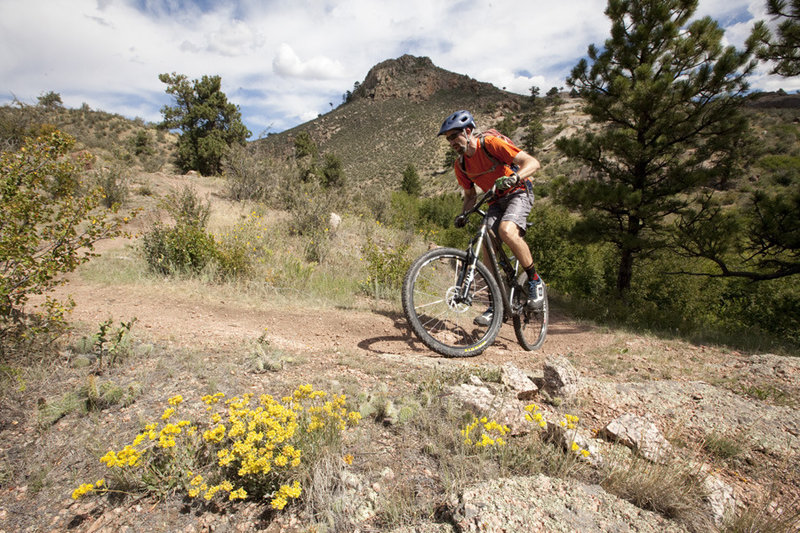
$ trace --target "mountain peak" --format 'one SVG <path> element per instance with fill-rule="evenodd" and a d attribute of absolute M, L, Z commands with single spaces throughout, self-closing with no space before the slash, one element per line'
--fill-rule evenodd
<path fill-rule="evenodd" d="M 435 66 L 429 57 L 419 57 L 406 54 L 398 58 L 384 61 L 374 66 L 368 73 L 364 81 L 354 93 L 353 97 L 364 98 L 378 101 L 401 98 L 415 102 L 426 101 L 437 92 L 444 89 L 459 89 L 477 92 L 482 88 L 491 84 L 482 83 L 463 75 L 453 73 Z"/>

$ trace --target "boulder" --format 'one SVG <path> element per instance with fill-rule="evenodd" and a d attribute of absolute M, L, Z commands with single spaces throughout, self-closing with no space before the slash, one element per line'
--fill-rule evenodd
<path fill-rule="evenodd" d="M 626 413 L 608 423 L 600 434 L 609 441 L 622 444 L 632 449 L 648 460 L 660 464 L 666 464 L 672 456 L 672 447 L 653 423 L 632 413 Z"/>
<path fill-rule="evenodd" d="M 578 372 L 566 357 L 554 357 L 547 360 L 544 365 L 544 372 L 543 389 L 547 394 L 553 398 L 560 398 L 565 401 L 574 400 L 580 388 L 580 376 Z"/>

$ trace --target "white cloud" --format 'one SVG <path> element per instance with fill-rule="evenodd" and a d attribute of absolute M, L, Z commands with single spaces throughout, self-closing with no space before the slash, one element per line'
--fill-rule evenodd
<path fill-rule="evenodd" d="M 272 63 L 274 71 L 280 76 L 307 79 L 337 79 L 342 77 L 344 71 L 340 63 L 323 56 L 317 56 L 307 61 L 302 61 L 288 44 L 282 42 Z"/>
<path fill-rule="evenodd" d="M 236 0 L 222 3 L 148 0 L 73 0 L 64 3 L 47 0 L 0 0 L 0 103 L 10 101 L 12 94 L 29 103 L 46 91 L 58 91 L 67 106 L 76 107 L 85 102 L 96 109 L 141 116 L 149 120 L 159 120 L 161 106 L 170 101 L 157 74 L 176 71 L 193 79 L 206 75 L 220 75 L 228 98 L 242 107 L 244 118 L 255 134 L 260 127 L 287 128 L 331 109 L 329 103 L 340 104 L 342 95 L 376 63 L 407 53 L 430 57 L 437 66 L 526 95 L 533 84 L 544 90 L 563 86 L 566 75 L 591 44 L 602 45 L 610 30 L 603 0 L 571 0 L 567 2 L 533 2 L 529 0 L 504 0 L 441 2 L 426 0 L 308 0 L 282 1 Z M 739 47 L 744 42 L 755 17 L 762 17 L 766 0 L 700 0 L 698 16 L 711 15 L 727 26 L 726 40 Z M 751 81 L 754 87 L 795 89 L 798 82 L 767 76 L 763 68 Z"/>

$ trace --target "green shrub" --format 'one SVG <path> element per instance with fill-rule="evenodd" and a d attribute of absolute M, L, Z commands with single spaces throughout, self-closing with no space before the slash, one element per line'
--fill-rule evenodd
<path fill-rule="evenodd" d="M 168 226 L 158 221 L 142 239 L 142 249 L 149 268 L 156 273 L 167 275 L 180 274 L 198 274 L 207 269 L 211 269 L 217 278 L 227 279 L 241 277 L 251 273 L 252 261 L 249 251 L 249 242 L 236 236 L 238 231 L 234 231 L 234 237 L 228 237 L 219 241 L 205 229 L 211 213 L 210 203 L 199 199 L 195 190 L 187 186 L 167 197 L 162 204 L 175 221 L 175 226 Z"/>
<path fill-rule="evenodd" d="M 180 223 L 172 227 L 167 227 L 160 223 L 156 223 L 151 230 L 142 237 L 142 247 L 148 267 L 156 273 L 167 275 L 193 273 L 198 274 L 207 266 L 213 263 L 219 258 L 220 254 L 213 236 L 209 234 L 200 226 L 184 223 Z"/>
<path fill-rule="evenodd" d="M 389 221 L 395 227 L 411 230 L 415 230 L 425 233 L 442 235 L 441 230 L 454 229 L 453 234 L 444 242 L 438 237 L 437 242 L 442 245 L 460 247 L 466 245 L 470 233 L 466 230 L 452 228 L 453 220 L 462 211 L 463 201 L 459 194 L 451 193 L 429 198 L 419 198 L 401 190 L 391 194 Z M 473 226 L 477 223 L 477 217 L 473 217 Z"/>
<path fill-rule="evenodd" d="M 233 279 L 245 277 L 252 272 L 252 261 L 250 251 L 245 243 L 224 241 L 217 244 L 217 254 L 215 258 L 217 264 L 219 276 L 226 279 Z"/>
<path fill-rule="evenodd" d="M 271 188 L 276 186 L 275 177 L 271 171 L 271 165 L 268 158 L 262 157 L 245 147 L 234 146 L 223 162 L 223 175 L 226 179 L 227 193 L 230 198 L 239 201 L 246 200 L 263 201 L 269 199 Z"/>
<path fill-rule="evenodd" d="M 184 225 L 195 226 L 199 228 L 205 228 L 210 217 L 211 207 L 209 201 L 203 201 L 199 198 L 195 189 L 190 186 L 186 185 L 176 192 L 171 193 L 161 202 L 161 206 L 172 216 L 177 225 Z"/>
<path fill-rule="evenodd" d="M 604 269 L 605 255 L 609 252 L 602 246 L 586 246 L 575 243 L 569 239 L 569 233 L 575 223 L 575 219 L 565 208 L 553 205 L 547 202 L 536 202 L 528 219 L 533 223 L 525 236 L 532 253 L 535 265 L 545 280 L 562 294 L 590 298 L 605 294 L 609 289 Z"/>
<path fill-rule="evenodd" d="M 370 238 L 368 238 L 360 250 L 367 264 L 368 277 L 364 287 L 366 292 L 376 298 L 386 298 L 398 293 L 402 285 L 404 277 L 411 263 L 412 259 L 408 257 L 409 246 L 405 244 L 393 248 L 381 247 Z"/>
<path fill-rule="evenodd" d="M 127 199 L 129 194 L 129 182 L 127 174 L 118 166 L 114 166 L 110 168 L 104 168 L 96 172 L 95 177 L 96 184 L 102 191 L 102 202 L 105 207 L 110 208 L 123 205 Z"/>
<path fill-rule="evenodd" d="M 428 226 L 432 225 L 441 228 L 447 228 L 451 227 L 456 216 L 462 212 L 463 202 L 461 195 L 457 193 L 449 193 L 435 197 L 421 199 L 419 206 L 419 214 L 424 224 Z M 426 229 L 424 226 L 417 229 Z"/>
<path fill-rule="evenodd" d="M 419 204 L 421 200 L 403 191 L 397 191 L 391 194 L 390 205 L 390 213 L 388 222 L 395 227 L 405 229 L 415 229 L 420 225 Z"/>
<path fill-rule="evenodd" d="M 35 139 L 27 139 L 19 150 L 0 153 L 0 255 L 3 259 L 0 263 L 0 352 L 4 342 L 12 332 L 27 331 L 24 310 L 30 295 L 46 293 L 64 280 L 61 274 L 72 271 L 93 256 L 92 247 L 99 240 L 119 234 L 121 222 L 110 220 L 110 211 L 97 209 L 103 196 L 99 188 L 82 195 L 79 169 L 81 162 L 65 157 L 74 144 L 74 138 L 51 128 L 48 132 Z M 56 325 L 63 325 L 65 306 L 49 300 L 38 313 L 42 319 L 37 321 L 41 332 L 53 331 Z"/>
<path fill-rule="evenodd" d="M 323 158 L 324 162 L 321 172 L 320 179 L 324 188 L 342 189 L 345 184 L 345 176 L 341 159 L 333 153 L 326 153 Z"/>
<path fill-rule="evenodd" d="M 148 132 L 144 130 L 138 130 L 130 140 L 131 149 L 136 156 L 145 156 L 153 154 L 154 150 L 152 146 L 152 140 Z"/>
<path fill-rule="evenodd" d="M 337 205 L 337 193 L 323 188 L 321 184 L 313 182 L 296 184 L 285 198 L 290 216 L 289 223 L 289 233 L 305 237 L 305 257 L 308 262 L 322 263 L 326 258 L 329 250 L 330 222 L 330 217 Z"/>

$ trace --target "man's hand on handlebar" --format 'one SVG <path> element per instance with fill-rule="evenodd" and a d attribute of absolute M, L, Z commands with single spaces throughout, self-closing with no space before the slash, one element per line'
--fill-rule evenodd
<path fill-rule="evenodd" d="M 519 183 L 519 175 L 515 173 L 499 178 L 495 181 L 495 189 L 499 192 L 503 192 L 515 186 Z"/>

